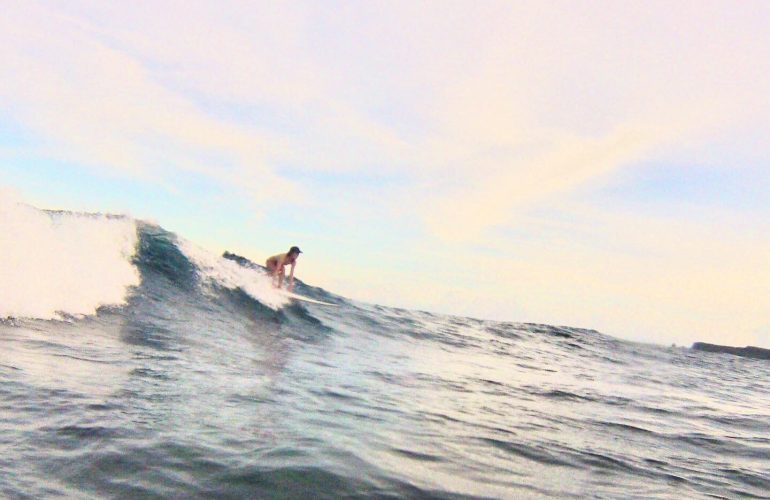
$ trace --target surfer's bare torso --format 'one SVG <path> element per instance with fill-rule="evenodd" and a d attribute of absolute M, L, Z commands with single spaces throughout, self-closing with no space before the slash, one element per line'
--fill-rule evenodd
<path fill-rule="evenodd" d="M 266 267 L 270 275 L 273 279 L 273 285 L 279 288 L 282 286 L 285 275 L 285 268 L 288 264 L 291 266 L 289 279 L 289 290 L 293 289 L 294 281 L 294 272 L 298 257 L 301 252 L 299 248 L 295 246 L 287 252 L 269 257 L 266 261 Z"/>

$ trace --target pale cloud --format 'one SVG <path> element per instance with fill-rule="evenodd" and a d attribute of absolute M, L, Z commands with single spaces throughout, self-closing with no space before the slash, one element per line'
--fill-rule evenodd
<path fill-rule="evenodd" d="M 174 186 L 177 175 L 187 172 L 209 176 L 214 182 L 235 187 L 257 203 L 278 199 L 296 203 L 302 201 L 298 185 L 275 173 L 280 166 L 289 164 L 312 170 L 353 170 L 375 162 L 384 165 L 406 147 L 397 133 L 362 114 L 346 102 L 320 61 L 311 57 L 306 38 L 308 8 L 287 4 L 232 2 L 226 8 L 206 2 L 168 2 L 163 9 L 139 9 L 118 4 L 68 3 L 31 3 L 16 5 L 3 16 L 0 50 L 6 68 L 0 91 L 11 115 L 48 144 L 46 155 L 92 166 L 112 174 L 137 176 Z"/>
<path fill-rule="evenodd" d="M 645 162 L 660 161 L 686 165 L 718 155 L 724 162 L 718 167 L 732 169 L 736 165 L 712 147 L 717 138 L 729 137 L 737 145 L 720 145 L 735 157 L 747 143 L 737 131 L 769 131 L 766 117 L 770 115 L 770 36 L 749 20 L 767 9 L 760 4 L 742 4 L 742 8 L 726 13 L 720 3 L 681 4 L 663 9 L 661 4 L 540 4 L 534 11 L 495 4 L 496 14 L 482 32 L 472 31 L 473 37 L 488 42 L 475 61 L 467 61 L 463 72 L 441 87 L 433 112 L 435 132 L 423 145 L 419 163 L 426 167 L 418 211 L 423 214 L 427 230 L 443 239 L 470 242 L 496 226 L 512 226 L 527 210 L 552 203 L 580 189 L 607 182 L 622 169 Z M 755 140 L 750 145 L 754 158 L 770 159 L 769 147 Z M 720 26 L 718 31 L 703 30 L 702 26 Z"/>
<path fill-rule="evenodd" d="M 582 138 L 567 138 L 541 155 L 531 159 L 511 160 L 492 160 L 496 163 L 505 162 L 503 166 L 487 175 L 469 176 L 467 188 L 433 200 L 426 210 L 428 223 L 435 232 L 444 238 L 463 241 L 478 238 L 487 228 L 509 222 L 515 209 L 521 209 L 548 196 L 564 193 L 588 181 L 604 175 L 621 166 L 638 159 L 669 137 L 652 128 L 641 129 L 619 130 L 602 139 Z M 476 165 L 479 171 L 489 170 L 489 165 Z"/>
<path fill-rule="evenodd" d="M 8 76 L 0 85 L 0 90 L 12 111 L 27 128 L 41 135 L 49 146 L 48 154 L 114 172 L 172 183 L 178 172 L 190 172 L 227 177 L 233 165 L 245 171 L 258 173 L 263 186 L 287 188 L 288 184 L 273 174 L 264 161 L 267 153 L 279 143 L 270 138 L 207 116 L 190 101 L 160 85 L 139 61 L 91 36 L 88 28 L 56 13 L 29 4 L 3 17 L 2 54 Z M 259 184 L 240 186 L 257 192 Z"/>
<path fill-rule="evenodd" d="M 442 199 L 457 198 L 455 191 L 443 192 L 441 184 L 470 185 L 471 198 L 486 198 L 484 186 L 554 184 L 556 194 L 565 190 L 559 169 L 533 182 L 533 163 L 550 163 L 573 147 L 577 154 L 602 142 L 612 143 L 618 134 L 649 134 L 649 127 L 672 129 L 668 122 L 697 109 L 702 119 L 701 129 L 717 126 L 741 109 L 767 106 L 768 60 L 763 30 L 745 30 L 745 22 L 761 4 L 747 3 L 726 15 L 719 3 L 671 6 L 663 4 L 630 5 L 490 2 L 479 5 L 461 2 L 339 4 L 332 11 L 313 3 L 168 2 L 148 10 L 118 3 L 26 3 L 10 9 L 4 17 L 3 52 L 8 74 L 0 88 L 21 121 L 55 142 L 58 155 L 130 174 L 172 178 L 177 170 L 199 172 L 217 179 L 260 179 L 247 184 L 259 200 L 274 192 L 290 193 L 297 186 L 275 174 L 276 167 L 287 164 L 313 171 L 397 170 L 427 183 L 443 179 L 430 193 L 439 199 L 421 206 L 430 229 L 445 235 L 446 229 L 434 225 L 444 214 Z M 617 169 L 644 153 L 618 158 Z M 592 180 L 585 169 L 579 167 L 580 183 Z M 721 27 L 716 33 L 699 27 L 716 23 Z M 670 137 L 690 142 L 692 133 Z M 614 168 L 595 168 L 597 178 Z"/>
<path fill-rule="evenodd" d="M 258 133 L 263 139 L 264 158 L 272 166 L 288 163 L 300 165 L 309 170 L 341 171 L 359 168 L 365 159 L 389 157 L 404 146 L 401 138 L 387 127 L 366 116 L 347 102 L 339 78 L 327 70 L 324 58 L 314 53 L 308 35 L 315 21 L 308 6 L 301 3 L 255 3 L 234 1 L 223 6 L 206 2 L 169 2 L 163 10 L 143 11 L 118 3 L 97 10 L 92 5 L 82 11 L 98 18 L 100 23 L 92 28 L 98 35 L 144 63 L 155 79 L 182 95 L 198 99 L 214 112 L 231 119 L 233 127 Z"/>

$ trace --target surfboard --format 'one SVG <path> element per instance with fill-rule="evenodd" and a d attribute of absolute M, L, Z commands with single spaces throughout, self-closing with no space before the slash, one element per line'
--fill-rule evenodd
<path fill-rule="evenodd" d="M 338 307 L 340 305 L 327 302 L 317 300 L 297 294 L 285 290 L 281 290 L 282 294 L 288 297 L 296 300 L 314 304 L 321 305 Z"/>

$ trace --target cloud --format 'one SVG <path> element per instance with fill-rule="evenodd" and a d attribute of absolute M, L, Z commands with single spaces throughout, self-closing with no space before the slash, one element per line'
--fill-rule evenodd
<path fill-rule="evenodd" d="M 287 189 L 288 185 L 267 167 L 264 160 L 279 142 L 268 137 L 208 116 L 191 101 L 161 85 L 139 60 L 100 41 L 82 23 L 28 3 L 25 8 L 12 10 L 4 18 L 2 52 L 9 76 L 0 86 L 0 91 L 8 102 L 12 102 L 12 111 L 25 126 L 43 137 L 48 145 L 48 154 L 114 172 L 169 182 L 180 172 L 200 173 L 225 178 L 232 175 L 233 165 L 248 172 L 258 173 L 263 187 Z M 263 192 L 256 183 L 244 187 Z"/>
<path fill-rule="evenodd" d="M 173 179 L 176 172 L 198 172 L 250 191 L 248 195 L 261 199 L 299 187 L 276 173 L 282 165 L 317 171 L 395 170 L 413 176 L 417 189 L 439 177 L 451 184 L 470 184 L 473 192 L 484 192 L 484 185 L 533 183 L 531 163 L 548 163 L 571 148 L 580 151 L 650 127 L 669 128 L 667 122 L 694 108 L 722 109 L 705 121 L 714 123 L 748 103 L 767 105 L 768 65 L 761 30 L 744 30 L 752 8 L 732 8 L 727 16 L 718 3 L 695 7 L 663 5 L 623 6 L 490 2 L 480 6 L 463 3 L 373 3 L 341 6 L 333 13 L 312 3 L 185 2 L 169 1 L 153 9 L 75 1 L 66 3 L 29 3 L 10 8 L 3 20 L 3 56 L 8 69 L 0 90 L 19 121 L 46 137 L 61 157 L 128 174 Z M 438 200 L 426 219 L 441 219 L 442 202 Z M 719 31 L 703 31 L 697 26 L 721 22 Z M 608 168 L 596 168 L 596 176 L 603 176 Z"/>
<path fill-rule="evenodd" d="M 362 113 L 346 101 L 344 89 L 332 87 L 338 83 L 324 68 L 324 59 L 313 58 L 307 39 L 309 8 L 298 5 L 231 2 L 224 8 L 205 2 L 169 2 L 161 9 L 144 10 L 117 4 L 69 3 L 65 4 L 31 3 L 16 6 L 4 15 L 0 49 L 7 71 L 0 92 L 13 117 L 46 142 L 49 156 L 92 166 L 105 172 L 173 184 L 176 176 L 185 172 L 203 175 L 259 200 L 301 201 L 299 186 L 276 172 L 284 165 L 324 171 L 348 171 L 375 164 L 384 169 L 405 147 L 402 138 L 389 127 Z"/>
<path fill-rule="evenodd" d="M 518 216 L 607 181 L 626 168 L 655 161 L 683 165 L 719 155 L 724 169 L 736 168 L 731 160 L 746 146 L 745 131 L 769 130 L 766 118 L 770 112 L 770 54 L 767 35 L 749 20 L 754 13 L 751 8 L 725 13 L 718 4 L 660 10 L 661 4 L 629 7 L 588 4 L 580 16 L 565 4 L 544 5 L 541 11 L 519 16 L 516 8 L 501 8 L 484 26 L 484 33 L 471 32 L 487 43 L 457 76 L 440 88 L 434 110 L 434 134 L 424 144 L 420 163 L 425 166 L 419 209 L 427 230 L 442 239 L 471 242 L 498 226 L 515 227 Z M 770 149 L 753 141 L 753 157 L 769 158 Z M 719 138 L 730 137 L 732 145 L 723 142 L 718 152 L 712 147 Z M 700 26 L 720 26 L 717 32 L 705 31 Z M 762 11 L 767 7 L 751 4 Z"/>
<path fill-rule="evenodd" d="M 511 160 L 492 160 L 504 164 L 490 175 L 469 178 L 467 187 L 443 196 L 431 199 L 425 211 L 427 215 L 426 219 L 431 229 L 444 238 L 456 240 L 469 240 L 480 237 L 488 228 L 508 222 L 516 209 L 521 209 L 550 196 L 568 192 L 586 182 L 606 174 L 619 167 L 641 158 L 668 138 L 660 130 L 640 128 L 616 131 L 601 139 L 585 138 L 567 138 L 531 159 Z M 478 170 L 490 169 L 489 165 L 477 165 Z"/>

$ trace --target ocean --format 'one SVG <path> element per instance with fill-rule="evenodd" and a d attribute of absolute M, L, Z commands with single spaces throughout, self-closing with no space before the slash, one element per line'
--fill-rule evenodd
<path fill-rule="evenodd" d="M 0 247 L 0 462 L 0 498 L 770 498 L 770 385 L 768 361 L 621 340 L 587 329 L 450 316 L 363 303 L 299 281 L 295 292 L 339 307 L 294 303 L 274 291 L 261 268 L 233 255 L 217 256 L 154 224 L 119 216 L 42 211 L 24 205 L 0 205 L 3 238 Z"/>

